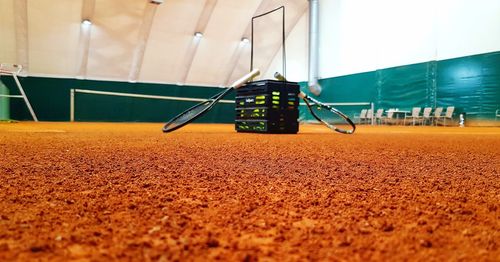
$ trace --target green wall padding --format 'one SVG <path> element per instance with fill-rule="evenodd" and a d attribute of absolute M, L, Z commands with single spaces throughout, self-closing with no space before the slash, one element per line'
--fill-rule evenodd
<path fill-rule="evenodd" d="M 500 52 L 441 61 L 438 63 L 437 78 L 437 106 L 458 105 L 467 115 L 468 119 L 495 119 L 495 111 L 500 108 Z"/>
<path fill-rule="evenodd" d="M 193 98 L 209 98 L 223 89 L 214 87 L 185 86 L 162 84 L 155 84 L 86 80 L 35 77 L 18 77 L 40 121 L 68 121 L 70 117 L 70 89 L 82 89 L 115 92 Z M 106 121 L 117 122 L 126 121 L 149 122 L 165 122 L 182 111 L 192 106 L 195 102 L 172 101 L 166 100 L 136 98 L 77 93 L 75 97 L 75 121 Z M 234 121 L 234 104 L 219 104 L 212 109 L 212 111 L 200 118 L 196 122 L 219 122 L 229 123 Z M 12 118 L 18 120 L 33 120 L 22 99 L 11 99 L 11 106 Z M 19 93 L 12 78 L 3 76 L 2 79 L 12 92 Z M 234 92 L 223 99 L 234 99 Z"/>
<path fill-rule="evenodd" d="M 4 97 L 0 96 L 0 120 L 9 120 L 10 118 L 10 98 L 8 97 Z M 9 89 L 5 86 L 1 80 L 0 81 L 0 95 L 9 95 Z"/>
<path fill-rule="evenodd" d="M 495 110 L 500 109 L 500 52 L 489 53 L 439 61 L 434 61 L 383 69 L 375 71 L 319 80 L 324 90 L 318 100 L 326 102 L 375 102 L 375 108 L 396 108 L 409 110 L 413 107 L 455 106 L 457 114 L 464 111 L 468 119 L 495 120 Z M 69 121 L 69 103 L 70 89 L 86 89 L 103 91 L 198 98 L 207 98 L 221 91 L 221 88 L 121 82 L 31 77 L 19 77 L 21 82 L 39 119 L 43 121 Z M 133 121 L 164 122 L 195 103 L 189 102 L 104 96 L 78 93 L 75 100 L 76 113 L 75 118 L 79 121 Z M 197 121 L 201 122 L 229 123 L 234 121 L 234 104 L 218 104 L 213 110 Z M 31 117 L 22 99 L 10 99 L 11 118 L 19 120 L 31 120 Z M 11 94 L 19 94 L 12 77 L 2 76 L 2 80 L 9 89 Z M 361 111 L 362 105 L 353 107 L 338 107 L 352 117 Z M 300 119 L 313 120 L 305 107 L 300 107 Z M 301 89 L 307 92 L 307 83 L 301 82 Z M 233 93 L 224 99 L 235 99 Z"/>
<path fill-rule="evenodd" d="M 435 87 L 432 80 L 432 75 L 435 75 L 435 62 L 430 62 L 378 70 L 376 72 L 376 83 L 377 95 L 374 101 L 376 108 L 407 108 L 416 107 L 433 106 L 435 102 Z"/>
<path fill-rule="evenodd" d="M 465 113 L 468 120 L 495 120 L 495 111 L 500 108 L 500 52 L 490 53 L 445 60 L 428 62 L 382 69 L 376 71 L 324 79 L 320 81 L 323 91 L 318 100 L 330 102 L 358 102 L 371 101 L 375 103 L 375 108 L 398 108 L 402 110 L 409 110 L 413 107 L 440 107 L 455 106 L 455 118 L 458 119 L 458 114 Z M 351 117 L 359 113 L 361 109 L 338 107 Z M 300 118 L 308 120 L 313 119 L 306 110 L 302 110 Z M 301 86 L 303 90 L 307 90 L 307 83 L 303 82 Z"/>

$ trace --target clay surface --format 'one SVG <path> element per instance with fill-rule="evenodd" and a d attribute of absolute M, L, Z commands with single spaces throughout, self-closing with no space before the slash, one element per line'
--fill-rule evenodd
<path fill-rule="evenodd" d="M 160 124 L 52 123 L 2 123 L 0 130 L 0 261 L 34 260 L 47 261 L 102 261 L 117 260 L 140 261 L 202 261 L 219 259 L 233 261 L 375 261 L 500 261 L 500 128 L 392 127 L 360 126 L 354 135 L 336 134 L 319 125 L 302 126 L 298 135 L 269 135 L 236 133 L 232 125 L 191 125 L 170 134 L 162 134 Z"/>

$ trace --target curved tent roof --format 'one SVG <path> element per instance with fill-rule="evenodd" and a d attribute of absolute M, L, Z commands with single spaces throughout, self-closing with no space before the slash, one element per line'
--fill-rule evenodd
<path fill-rule="evenodd" d="M 250 44 L 240 41 L 244 38 L 250 38 L 250 22 L 252 16 L 266 12 L 282 5 L 286 5 L 286 34 L 289 39 L 292 31 L 295 39 L 299 39 L 299 43 L 288 43 L 287 51 L 294 54 L 288 57 L 289 71 L 296 71 L 305 75 L 306 47 L 307 0 L 165 0 L 163 4 L 155 5 L 146 0 L 60 0 L 0 0 L 0 62 L 24 64 L 29 75 L 38 75 L 133 81 L 209 85 L 225 85 L 249 70 L 250 60 Z M 263 71 L 271 71 L 275 67 L 281 69 L 279 37 L 273 45 L 268 46 L 258 54 Z M 273 36 L 276 26 L 259 26 L 259 34 Z M 91 25 L 82 24 L 83 19 L 90 19 Z M 196 31 L 204 34 L 201 38 L 193 36 Z"/>

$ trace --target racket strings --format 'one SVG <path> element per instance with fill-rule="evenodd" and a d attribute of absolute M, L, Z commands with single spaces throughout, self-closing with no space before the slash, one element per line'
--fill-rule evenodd
<path fill-rule="evenodd" d="M 352 134 L 355 130 L 355 126 L 353 122 L 344 114 L 338 110 L 330 106 L 324 105 L 317 101 L 310 99 L 304 98 L 304 100 L 309 109 L 311 113 L 316 119 L 324 124 L 331 129 L 338 132 L 346 134 Z"/>
<path fill-rule="evenodd" d="M 205 109 L 211 105 L 210 101 L 207 101 L 206 103 L 200 104 L 194 108 L 186 112 L 173 121 L 172 121 L 171 125 L 174 126 L 176 126 L 184 123 L 190 120 Z"/>
<path fill-rule="evenodd" d="M 195 106 L 187 110 L 174 118 L 165 125 L 163 129 L 164 132 L 169 132 L 174 130 L 182 126 L 196 118 L 199 114 L 200 115 L 211 107 L 216 101 L 217 100 L 210 99 Z"/>
<path fill-rule="evenodd" d="M 353 134 L 356 128 L 354 123 L 344 114 L 338 110 L 330 106 L 326 105 L 302 92 L 301 91 L 298 95 L 306 104 L 314 118 L 320 122 L 324 124 L 329 128 L 335 131 L 346 134 Z M 281 74 L 279 72 L 275 72 L 274 77 L 281 81 L 287 81 L 285 77 Z M 346 129 L 337 127 L 336 125 L 346 125 L 352 129 Z"/>

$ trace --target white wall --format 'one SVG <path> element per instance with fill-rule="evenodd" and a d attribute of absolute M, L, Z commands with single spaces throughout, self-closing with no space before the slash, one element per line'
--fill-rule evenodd
<path fill-rule="evenodd" d="M 0 26 L 0 44 L 0 62 L 5 62 L 14 63 L 16 60 L 16 47 L 15 34 L 14 13 L 11 11 L 14 9 L 14 5 L 13 1 L 0 0 Z"/>
<path fill-rule="evenodd" d="M 289 81 L 303 81 L 307 79 L 308 65 L 308 16 L 307 13 L 302 16 L 286 39 L 286 76 Z M 264 79 L 273 78 L 274 72 L 282 72 L 282 51 L 281 49 L 275 54 L 277 54 L 274 58 L 267 71 L 262 74 Z"/>
<path fill-rule="evenodd" d="M 320 0 L 320 78 L 325 78 L 369 71 L 384 68 L 435 60 L 440 60 L 496 51 L 500 51 L 500 0 L 380 0 L 376 1 L 368 0 Z M 308 51 L 289 49 L 290 57 L 296 61 L 289 60 L 289 70 L 302 76 L 302 80 L 308 79 L 301 63 L 294 63 L 298 61 L 304 61 L 302 56 Z M 307 48 L 301 37 L 289 37 L 289 47 Z M 300 35 L 304 36 L 303 29 L 300 23 L 291 35 Z"/>
<path fill-rule="evenodd" d="M 50 0 L 39 0 L 35 1 L 30 1 L 27 7 L 28 17 L 28 33 L 27 40 L 29 44 L 29 72 L 35 74 L 64 75 L 70 75 L 74 74 L 77 57 L 77 50 L 80 26 L 81 22 L 80 15 L 82 6 L 80 1 L 63 1 L 57 4 Z"/>
<path fill-rule="evenodd" d="M 500 51 L 500 0 L 439 0 L 437 7 L 437 27 L 438 59 L 445 59 L 481 53 Z"/>

